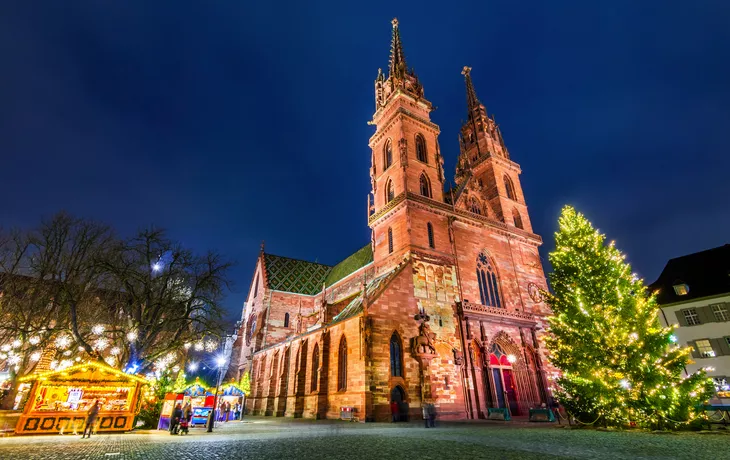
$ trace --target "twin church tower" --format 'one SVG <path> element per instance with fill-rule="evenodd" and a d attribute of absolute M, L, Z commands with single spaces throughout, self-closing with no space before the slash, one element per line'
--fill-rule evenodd
<path fill-rule="evenodd" d="M 316 418 L 340 418 L 344 406 L 361 421 L 390 420 L 393 401 L 403 417 L 419 415 L 421 403 L 433 403 L 442 419 L 486 418 L 491 412 L 527 415 L 528 409 L 549 401 L 549 374 L 540 339 L 548 310 L 538 292 L 547 288 L 538 252 L 541 238 L 533 233 L 520 182 L 520 166 L 511 160 L 499 127 L 477 98 L 468 66 L 464 68 L 468 115 L 459 135 L 460 149 L 453 188 L 446 190 L 442 156 L 438 141 L 440 128 L 429 119 L 433 109 L 415 72 L 407 67 L 397 19 L 393 20 L 391 51 L 387 76 L 379 70 L 375 83 L 375 113 L 371 123 L 377 128 L 369 143 L 372 150 L 371 191 L 368 197 L 368 224 L 373 232 L 371 242 L 333 267 L 270 254 L 261 249 L 245 308 L 231 372 L 240 378 L 248 372 L 252 382 L 247 410 L 253 414 Z"/>

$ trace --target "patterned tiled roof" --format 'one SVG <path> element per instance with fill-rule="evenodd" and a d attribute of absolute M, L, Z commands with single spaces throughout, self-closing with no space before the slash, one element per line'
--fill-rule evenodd
<path fill-rule="evenodd" d="M 330 286 L 351 274 L 373 261 L 373 254 L 371 244 L 369 243 L 339 263 L 332 268 L 325 281 L 327 286 Z"/>
<path fill-rule="evenodd" d="M 402 270 L 405 264 L 401 264 L 395 268 L 371 280 L 367 285 L 367 292 L 369 301 L 374 301 L 379 296 L 382 291 L 379 290 L 385 283 L 391 279 Z M 333 318 L 332 323 L 337 322 L 350 317 L 357 315 L 363 310 L 362 305 L 363 299 L 362 290 L 338 315 Z"/>
<path fill-rule="evenodd" d="M 264 254 L 264 264 L 269 288 L 281 291 L 310 295 L 314 295 L 321 292 L 323 284 L 332 267 L 327 265 L 268 254 Z"/>

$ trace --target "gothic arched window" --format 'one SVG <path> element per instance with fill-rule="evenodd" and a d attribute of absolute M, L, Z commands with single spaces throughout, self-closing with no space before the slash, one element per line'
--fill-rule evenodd
<path fill-rule="evenodd" d="M 258 281 L 259 277 L 258 274 L 257 274 L 254 281 L 254 293 L 253 297 L 255 298 L 257 297 L 258 289 Z"/>
<path fill-rule="evenodd" d="M 388 249 L 389 253 L 392 253 L 394 249 L 393 241 L 393 237 L 392 228 L 388 228 Z"/>
<path fill-rule="evenodd" d="M 310 391 L 314 392 L 318 389 L 319 367 L 319 347 L 316 343 L 313 351 L 312 362 L 312 367 L 310 387 Z"/>
<path fill-rule="evenodd" d="M 513 209 L 513 218 L 515 227 L 520 228 L 518 229 L 523 229 L 523 225 L 522 221 L 521 216 L 517 209 Z"/>
<path fill-rule="evenodd" d="M 388 180 L 388 183 L 387 183 L 385 192 L 386 196 L 386 204 L 393 200 L 394 198 L 394 190 L 392 180 Z"/>
<path fill-rule="evenodd" d="M 491 306 L 499 308 L 502 307 L 497 277 L 493 266 L 487 255 L 482 252 L 477 256 L 477 267 L 476 272 L 479 288 L 480 297 L 482 305 Z"/>
<path fill-rule="evenodd" d="M 422 162 L 427 163 L 427 159 L 426 146 L 425 140 L 421 134 L 416 134 L 416 151 L 417 159 Z"/>
<path fill-rule="evenodd" d="M 431 190 L 430 183 L 427 177 L 424 173 L 422 173 L 419 180 L 420 190 L 420 194 L 423 196 L 431 198 Z"/>
<path fill-rule="evenodd" d="M 469 203 L 469 211 L 475 214 L 482 215 L 482 212 L 481 207 L 478 200 L 474 198 L 472 198 Z"/>
<path fill-rule="evenodd" d="M 515 196 L 514 187 L 512 182 L 510 178 L 506 175 L 504 177 L 504 181 L 506 193 L 507 197 L 512 200 L 516 200 Z"/>
<path fill-rule="evenodd" d="M 433 227 L 430 221 L 427 225 L 428 240 L 429 246 L 430 248 L 435 249 L 435 243 L 434 238 Z"/>
<path fill-rule="evenodd" d="M 384 170 L 388 168 L 392 165 L 393 158 L 392 151 L 392 143 L 389 139 L 385 144 L 384 153 Z"/>
<path fill-rule="evenodd" d="M 289 323 L 290 317 L 289 313 L 285 313 L 284 322 L 284 327 L 289 327 Z"/>
<path fill-rule="evenodd" d="M 344 334 L 339 344 L 338 363 L 338 391 L 345 391 L 347 388 L 347 346 Z"/>
<path fill-rule="evenodd" d="M 391 376 L 396 377 L 403 377 L 402 366 L 402 360 L 401 343 L 400 338 L 397 332 L 394 332 L 391 337 L 390 342 L 390 358 Z"/>

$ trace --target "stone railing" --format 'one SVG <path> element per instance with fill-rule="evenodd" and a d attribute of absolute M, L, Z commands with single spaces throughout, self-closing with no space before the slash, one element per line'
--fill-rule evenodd
<path fill-rule="evenodd" d="M 465 314 L 472 314 L 488 316 L 493 316 L 516 320 L 535 322 L 536 320 L 535 316 L 529 313 L 514 311 L 509 311 L 503 308 L 499 308 L 466 302 L 461 302 L 461 308 Z"/>

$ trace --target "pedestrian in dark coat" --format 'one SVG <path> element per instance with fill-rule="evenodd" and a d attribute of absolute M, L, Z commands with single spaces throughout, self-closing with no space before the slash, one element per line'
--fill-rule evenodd
<path fill-rule="evenodd" d="M 169 427 L 170 434 L 178 434 L 178 427 L 181 419 L 183 415 L 182 406 L 178 403 L 173 411 L 170 421 L 170 429 Z"/>
<path fill-rule="evenodd" d="M 82 439 L 86 437 L 88 431 L 88 438 L 90 438 L 93 430 L 93 426 L 98 416 L 99 410 L 99 405 L 98 400 L 94 400 L 93 404 L 87 413 L 86 423 L 82 437 Z"/>

